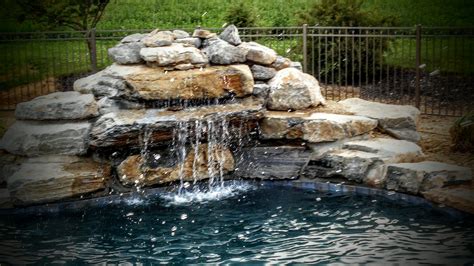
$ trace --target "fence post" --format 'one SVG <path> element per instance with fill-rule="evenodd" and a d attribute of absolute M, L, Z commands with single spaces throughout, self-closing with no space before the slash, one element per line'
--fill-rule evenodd
<path fill-rule="evenodd" d="M 308 26 L 307 24 L 303 24 L 303 37 L 302 35 L 303 41 L 303 72 L 306 73 L 307 73 L 307 26 Z"/>
<path fill-rule="evenodd" d="M 421 41 L 422 27 L 420 24 L 416 25 L 416 71 L 415 92 L 415 106 L 419 109 L 421 104 L 420 93 L 420 86 L 421 72 L 420 74 L 421 68 L 420 70 L 421 62 Z"/>
<path fill-rule="evenodd" d="M 90 48 L 90 57 L 91 69 L 93 73 L 97 72 L 97 56 L 96 37 L 96 29 L 94 28 L 92 29 L 91 29 L 89 38 Z"/>

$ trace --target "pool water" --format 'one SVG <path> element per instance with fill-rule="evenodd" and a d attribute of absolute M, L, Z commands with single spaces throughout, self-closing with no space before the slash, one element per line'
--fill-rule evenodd
<path fill-rule="evenodd" d="M 0 216 L 0 262 L 13 264 L 36 263 L 70 263 L 157 263 L 164 262 L 180 264 L 199 263 L 260 263 L 264 262 L 327 263 L 359 263 L 418 264 L 425 263 L 448 264 L 474 264 L 474 223 L 470 219 L 460 220 L 440 212 L 388 200 L 384 198 L 352 195 L 335 195 L 292 188 L 247 185 L 242 189 L 227 193 L 228 197 L 214 197 L 185 200 L 170 196 L 149 200 L 133 199 L 125 203 L 73 213 L 60 213 L 56 215 L 26 217 Z"/>

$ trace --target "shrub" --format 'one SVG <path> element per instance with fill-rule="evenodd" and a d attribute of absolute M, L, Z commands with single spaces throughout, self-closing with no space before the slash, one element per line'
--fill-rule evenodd
<path fill-rule="evenodd" d="M 237 27 L 252 27 L 256 26 L 257 22 L 257 18 L 255 12 L 246 2 L 242 1 L 237 1 L 232 3 L 226 11 L 224 15 L 224 19 L 227 24 L 233 24 Z"/>
<path fill-rule="evenodd" d="M 308 60 L 308 64 L 307 69 L 311 69 L 311 63 L 320 66 L 319 72 L 322 82 L 341 82 L 345 80 L 349 83 L 361 81 L 372 78 L 373 74 L 379 70 L 382 61 L 382 57 L 389 44 L 387 38 L 374 38 L 322 37 L 315 37 L 308 41 L 308 55 L 314 55 L 313 60 Z M 396 25 L 396 19 L 391 16 L 384 16 L 375 10 L 364 10 L 362 7 L 363 2 L 360 0 L 322 0 L 317 2 L 308 10 L 298 14 L 300 24 L 307 24 L 310 26 L 341 26 L 345 27 L 392 26 Z M 322 29 L 314 33 L 325 34 L 365 34 L 366 30 L 362 29 L 338 30 L 326 30 Z M 356 73 L 353 81 L 352 76 L 352 72 Z"/>
<path fill-rule="evenodd" d="M 472 112 L 458 119 L 450 129 L 450 133 L 453 145 L 453 150 L 463 152 L 469 152 L 474 153 L 474 112 Z"/>

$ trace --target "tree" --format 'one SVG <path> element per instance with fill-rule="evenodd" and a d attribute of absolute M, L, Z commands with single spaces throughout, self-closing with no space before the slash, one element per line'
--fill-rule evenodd
<path fill-rule="evenodd" d="M 232 3 L 226 11 L 224 15 L 224 19 L 229 25 L 232 24 L 238 27 L 252 27 L 256 26 L 257 18 L 253 8 L 243 1 L 237 1 L 239 2 Z"/>
<path fill-rule="evenodd" d="M 17 18 L 21 22 L 27 20 L 29 20 L 39 24 L 49 29 L 56 29 L 66 27 L 78 31 L 85 31 L 85 36 L 91 62 L 94 66 L 95 59 L 91 52 L 92 47 L 91 30 L 95 28 L 103 15 L 110 0 L 37 0 L 33 1 L 29 0 L 17 0 L 17 4 L 20 8 L 20 13 Z"/>
<path fill-rule="evenodd" d="M 319 73 L 322 80 L 338 82 L 346 81 L 350 83 L 373 78 L 374 73 L 379 69 L 383 54 L 388 46 L 389 42 L 387 38 L 382 39 L 380 38 L 370 40 L 367 38 L 357 38 L 353 39 L 354 44 L 348 45 L 344 38 L 330 38 L 325 39 L 324 45 L 318 38 L 313 38 L 313 44 L 309 44 L 308 47 L 313 47 L 312 54 L 319 56 L 315 60 L 319 60 L 318 64 L 320 65 Z M 310 26 L 330 26 L 353 27 L 374 27 L 395 26 L 397 22 L 396 18 L 392 16 L 384 16 L 375 10 L 365 10 L 362 8 L 363 0 L 322 0 L 315 3 L 311 8 L 300 13 L 298 22 L 301 24 L 307 24 Z M 365 30 L 360 29 L 351 29 L 348 33 L 365 35 Z M 353 80 L 349 79 L 349 73 L 359 73 Z M 343 55 L 347 55 L 351 58 L 342 58 Z M 335 30 L 328 32 L 338 34 Z M 306 67 L 311 70 L 311 65 Z"/>

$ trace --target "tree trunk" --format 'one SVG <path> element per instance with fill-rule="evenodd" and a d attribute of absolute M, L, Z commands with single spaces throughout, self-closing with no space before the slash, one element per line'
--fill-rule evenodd
<path fill-rule="evenodd" d="M 91 29 L 93 30 L 88 30 L 86 34 L 86 42 L 88 50 L 90 65 L 91 71 L 95 73 L 97 70 L 96 44 L 95 33 L 95 29 Z"/>

